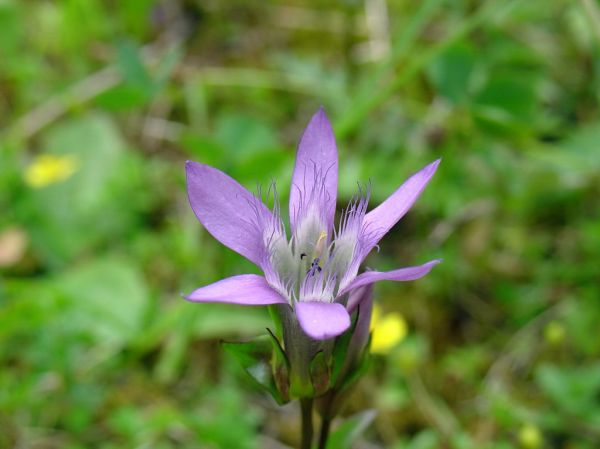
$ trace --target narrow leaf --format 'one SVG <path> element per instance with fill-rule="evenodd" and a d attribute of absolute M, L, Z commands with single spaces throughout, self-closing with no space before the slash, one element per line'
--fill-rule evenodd
<path fill-rule="evenodd" d="M 349 449 L 352 447 L 352 443 L 361 436 L 361 435 L 372 422 L 378 412 L 372 409 L 361 412 L 350 417 L 337 428 L 331 435 L 326 447 L 328 449 Z"/>
<path fill-rule="evenodd" d="M 259 386 L 269 392 L 279 405 L 288 401 L 283 398 L 278 389 L 274 378 L 270 363 L 272 352 L 272 344 L 269 336 L 262 336 L 248 342 L 234 343 L 222 342 L 224 348 L 237 359 L 244 369 Z"/>

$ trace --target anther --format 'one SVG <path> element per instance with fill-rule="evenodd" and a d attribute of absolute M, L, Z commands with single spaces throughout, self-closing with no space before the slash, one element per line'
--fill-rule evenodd
<path fill-rule="evenodd" d="M 322 270 L 322 268 L 319 264 L 320 260 L 321 259 L 317 257 L 312 261 L 311 265 L 307 271 L 307 275 L 315 276 L 314 275 L 318 272 L 319 274 Z"/>
<path fill-rule="evenodd" d="M 327 238 L 327 233 L 323 231 L 322 231 L 319 236 L 316 243 L 315 248 L 315 252 L 314 250 L 315 257 L 319 258 L 323 252 Z"/>

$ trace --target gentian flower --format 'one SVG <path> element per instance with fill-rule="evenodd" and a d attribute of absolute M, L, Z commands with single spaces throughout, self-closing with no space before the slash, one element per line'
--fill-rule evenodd
<path fill-rule="evenodd" d="M 368 271 L 358 274 L 361 264 L 382 238 L 409 210 L 436 171 L 439 160 L 431 163 L 405 181 L 392 195 L 376 208 L 367 213 L 369 191 L 359 193 L 342 212 L 338 227 L 334 225 L 338 178 L 338 155 L 333 131 L 322 107 L 311 119 L 298 145 L 289 202 L 290 237 L 288 237 L 277 202 L 271 211 L 259 196 L 251 193 L 229 176 L 215 168 L 192 161 L 186 163 L 187 187 L 191 207 L 202 224 L 220 242 L 250 260 L 263 270 L 264 276 L 253 274 L 235 275 L 194 291 L 185 298 L 197 302 L 216 302 L 246 305 L 279 305 L 284 330 L 297 336 L 300 328 L 313 341 L 329 340 L 345 332 L 351 325 L 350 314 L 357 306 L 355 298 L 361 298 L 365 287 L 382 280 L 411 281 L 426 275 L 439 260 L 433 260 L 424 264 L 386 272 Z"/>

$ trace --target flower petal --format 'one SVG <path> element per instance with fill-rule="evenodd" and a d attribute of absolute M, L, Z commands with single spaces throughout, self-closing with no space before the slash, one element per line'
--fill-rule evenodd
<path fill-rule="evenodd" d="M 372 283 L 364 286 L 356 288 L 350 292 L 346 308 L 349 314 L 351 314 L 355 311 L 358 306 L 362 306 L 363 301 L 366 302 L 372 302 L 372 298 L 373 290 Z M 369 310 L 369 315 L 371 313 Z M 369 305 L 369 309 L 371 308 Z"/>
<path fill-rule="evenodd" d="M 387 272 L 368 271 L 363 273 L 358 276 L 346 287 L 338 293 L 338 297 L 357 288 L 374 283 L 375 282 L 386 280 L 397 281 L 410 281 L 418 279 L 426 275 L 432 268 L 434 266 L 441 262 L 441 259 L 436 259 L 419 266 L 415 266 L 403 268 Z"/>
<path fill-rule="evenodd" d="M 368 244 L 364 251 L 363 259 L 386 233 L 404 216 L 414 203 L 434 174 L 441 160 L 442 159 L 438 159 L 414 174 L 399 187 L 396 191 L 377 207 L 365 215 L 363 224 L 363 228 L 368 234 Z"/>
<path fill-rule="evenodd" d="M 360 287 L 350 293 L 347 308 L 350 314 L 357 310 L 358 315 L 354 329 L 350 340 L 342 369 L 338 379 L 345 379 L 348 372 L 355 369 L 359 365 L 365 349 L 369 341 L 371 320 L 372 316 L 373 300 L 372 296 L 373 288 L 372 284 L 366 286 Z"/>
<path fill-rule="evenodd" d="M 207 230 L 220 242 L 239 253 L 258 265 L 262 264 L 265 254 L 265 245 L 261 226 L 273 219 L 271 212 L 259 199 L 226 174 L 212 167 L 191 161 L 186 161 L 186 169 L 188 197 L 192 208 L 197 217 Z"/>
<path fill-rule="evenodd" d="M 295 302 L 295 307 L 296 315 L 301 326 L 307 335 L 316 340 L 323 340 L 335 337 L 343 333 L 350 325 L 350 318 L 343 304 L 314 301 L 307 301 L 305 302 Z"/>
<path fill-rule="evenodd" d="M 212 302 L 227 303 L 245 305 L 266 305 L 282 303 L 287 304 L 287 300 L 285 299 L 269 286 L 264 277 L 252 274 L 246 274 L 226 278 L 204 287 L 202 287 L 194 291 L 189 295 L 184 297 L 188 300 L 196 302 Z"/>
<path fill-rule="evenodd" d="M 358 317 L 348 349 L 349 353 L 347 358 L 355 357 L 361 352 L 368 342 L 370 331 L 370 327 L 372 315 L 373 303 L 373 285 L 369 284 L 355 290 L 350 293 L 347 308 L 351 314 L 354 310 L 358 309 Z"/>
<path fill-rule="evenodd" d="M 316 203 L 317 208 L 324 218 L 327 232 L 332 229 L 336 203 L 338 175 L 338 159 L 336 143 L 332 127 L 322 107 L 311 118 L 302 136 L 298 147 L 292 181 L 289 206 L 291 227 L 293 233 L 298 223 L 306 212 L 310 212 L 310 206 Z"/>

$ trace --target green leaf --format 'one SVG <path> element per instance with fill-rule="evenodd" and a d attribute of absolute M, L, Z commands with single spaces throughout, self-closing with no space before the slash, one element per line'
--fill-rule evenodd
<path fill-rule="evenodd" d="M 367 410 L 354 415 L 346 420 L 330 435 L 326 448 L 329 449 L 350 449 L 353 443 L 366 429 L 373 421 L 377 413 L 375 410 Z"/>
<path fill-rule="evenodd" d="M 127 111 L 144 105 L 148 103 L 149 97 L 148 92 L 135 86 L 123 84 L 115 87 L 98 96 L 94 101 L 95 104 L 110 111 Z"/>
<path fill-rule="evenodd" d="M 436 431 L 431 429 L 427 429 L 418 433 L 418 434 L 411 438 L 409 442 L 403 441 L 395 445 L 393 449 L 438 449 L 440 446 L 440 439 Z"/>
<path fill-rule="evenodd" d="M 90 335 L 96 344 L 116 348 L 125 345 L 137 336 L 143 329 L 143 323 L 149 299 L 149 293 L 142 275 L 131 261 L 112 257 L 97 260 L 71 270 L 54 280 L 57 289 L 65 301 L 65 308 L 59 320 L 65 329 Z"/>
<path fill-rule="evenodd" d="M 500 129 L 506 128 L 518 131 L 527 130 L 536 118 L 537 98 L 537 80 L 535 76 L 516 73 L 499 73 L 493 75 L 488 82 L 475 98 L 474 113 L 476 118 L 480 120 L 484 126 L 491 125 L 492 129 Z"/>
<path fill-rule="evenodd" d="M 277 145 L 277 137 L 274 131 L 269 125 L 259 118 L 237 113 L 234 114 L 230 113 L 221 117 L 217 123 L 216 136 L 218 140 L 223 146 L 229 150 L 231 156 L 237 159 L 245 159 L 256 154 L 274 147 Z"/>
<path fill-rule="evenodd" d="M 117 64 L 123 76 L 125 83 L 141 90 L 150 92 L 156 87 L 141 58 L 139 47 L 129 40 L 125 40 L 117 43 Z"/>
<path fill-rule="evenodd" d="M 222 345 L 236 359 L 255 382 L 258 385 L 270 393 L 277 403 L 282 404 L 287 401 L 278 390 L 270 363 L 273 347 L 270 336 L 262 336 L 247 342 L 235 343 L 223 342 Z"/>
<path fill-rule="evenodd" d="M 123 83 L 102 94 L 96 99 L 96 103 L 104 107 L 115 110 L 129 109 L 145 105 L 158 93 L 165 84 L 176 64 L 180 59 L 181 55 L 177 48 L 173 48 L 165 54 L 152 75 L 141 58 L 141 48 L 128 39 L 118 42 L 116 50 L 116 64 L 123 77 Z"/>
<path fill-rule="evenodd" d="M 352 339 L 358 320 L 358 316 L 360 312 L 360 307 L 357 313 L 354 314 L 352 323 L 349 329 L 335 340 L 332 355 L 332 364 L 330 385 L 335 386 L 344 381 L 344 379 L 340 379 L 340 375 L 345 375 L 344 368 L 346 369 L 349 345 Z"/>
<path fill-rule="evenodd" d="M 596 398 L 600 392 L 600 362 L 590 365 L 578 367 L 561 367 L 545 364 L 538 369 L 535 374 L 536 382 L 551 399 L 557 405 L 565 412 L 579 417 L 585 420 L 598 419 L 600 414 L 600 407 Z"/>
<path fill-rule="evenodd" d="M 559 176 L 563 186 L 579 188 L 587 182 L 593 182 L 600 168 L 600 159 L 598 155 L 598 143 L 600 139 L 600 122 L 596 121 L 576 129 L 571 133 L 558 145 L 550 147 L 544 146 L 539 151 L 533 152 L 530 156 L 534 163 L 551 169 Z"/>
<path fill-rule="evenodd" d="M 454 103 L 464 102 L 469 94 L 471 76 L 476 63 L 476 56 L 473 47 L 465 42 L 461 42 L 448 49 L 434 60 L 430 66 L 428 71 L 429 77 L 439 93 L 447 98 Z"/>
<path fill-rule="evenodd" d="M 195 134 L 193 130 L 187 130 L 182 133 L 180 142 L 188 155 L 196 160 L 200 160 L 204 163 L 216 166 L 224 166 L 226 162 L 226 158 L 227 150 L 218 142 L 210 138 L 201 135 Z"/>
<path fill-rule="evenodd" d="M 368 349 L 363 352 L 363 353 L 361 358 L 356 365 L 350 372 L 346 373 L 345 377 L 342 379 L 339 388 L 340 395 L 346 394 L 347 390 L 353 386 L 368 370 L 372 357 Z M 370 339 L 368 344 L 367 349 L 370 345 Z"/>
<path fill-rule="evenodd" d="M 248 398 L 240 393 L 238 385 L 222 382 L 212 386 L 208 394 L 203 395 L 201 408 L 183 414 L 180 421 L 186 422 L 186 426 L 195 433 L 192 446 L 200 444 L 200 447 L 216 448 L 255 449 L 261 447 L 257 443 L 257 428 L 261 425 L 262 417 L 259 409 L 248 402 Z M 173 448 L 170 444 L 164 447 Z M 182 447 L 190 447 L 187 443 Z"/>
<path fill-rule="evenodd" d="M 19 211 L 28 226 L 36 252 L 48 265 L 62 265 L 83 250 L 92 251 L 95 246 L 114 241 L 120 236 L 130 231 L 140 205 L 137 201 L 141 176 L 140 161 L 126 151 L 125 144 L 117 128 L 107 116 L 99 114 L 91 114 L 67 121 L 55 127 L 45 136 L 43 148 L 45 153 L 74 159 L 75 171 L 67 180 L 38 189 L 29 189 L 27 200 L 19 205 Z"/>

